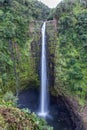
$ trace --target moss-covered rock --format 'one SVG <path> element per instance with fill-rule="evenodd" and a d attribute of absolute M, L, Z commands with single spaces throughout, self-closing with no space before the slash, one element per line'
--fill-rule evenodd
<path fill-rule="evenodd" d="M 56 20 L 50 20 L 52 21 L 48 21 L 46 25 L 46 33 L 47 37 L 46 35 L 47 47 L 47 67 L 48 73 L 49 83 L 50 89 L 52 87 L 53 88 L 54 87 L 55 77 L 55 60 L 56 56 L 55 58 L 55 52 L 57 40 L 57 35 L 56 24 Z"/>

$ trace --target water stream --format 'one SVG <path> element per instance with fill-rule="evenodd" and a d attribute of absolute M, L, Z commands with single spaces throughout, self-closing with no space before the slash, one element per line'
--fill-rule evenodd
<path fill-rule="evenodd" d="M 45 32 L 46 28 L 46 23 L 45 21 L 42 27 L 42 43 L 41 58 L 41 91 L 40 106 L 40 110 L 39 115 L 45 117 L 43 116 L 47 116 L 48 112 L 48 94 L 47 89 L 48 91 L 47 86 L 48 88 L 47 83 L 47 67 L 46 52 L 46 36 Z"/>

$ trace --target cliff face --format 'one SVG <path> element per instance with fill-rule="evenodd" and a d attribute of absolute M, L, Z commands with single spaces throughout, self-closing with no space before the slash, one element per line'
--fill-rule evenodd
<path fill-rule="evenodd" d="M 33 21 L 30 25 L 29 29 L 31 34 L 32 39 L 31 44 L 31 55 L 33 59 L 34 63 L 34 65 L 36 72 L 39 76 L 40 78 L 40 62 L 41 48 L 41 27 L 43 23 L 43 21 Z"/>
<path fill-rule="evenodd" d="M 58 78 L 59 74 L 61 74 L 57 72 L 61 72 L 61 64 L 63 63 L 61 54 L 59 52 L 60 49 L 58 43 L 58 38 L 56 26 L 56 21 L 55 20 L 49 21 L 46 24 L 46 34 L 47 50 L 47 67 L 49 83 L 49 89 L 54 96 L 60 97 L 61 95 L 61 98 L 64 104 L 65 104 L 70 115 L 73 127 L 74 130 L 87 130 L 86 121 L 87 123 L 86 114 L 87 116 L 86 108 L 86 106 L 84 110 L 84 107 L 80 105 L 79 104 L 76 98 L 69 94 L 66 89 L 64 85 L 64 82 L 61 82 L 60 78 Z M 39 75 L 40 78 L 40 62 L 41 56 L 40 58 L 41 52 L 41 27 L 43 23 L 42 21 L 39 25 L 39 29 L 37 30 L 35 26 L 35 28 L 37 31 L 38 32 L 33 31 L 33 41 L 31 43 L 31 52 L 35 65 L 36 71 Z M 58 61 L 58 54 L 59 56 L 59 63 Z M 61 63 L 59 65 L 60 59 L 61 61 Z M 35 24 L 38 25 L 38 23 Z M 64 65 L 63 66 L 64 68 Z"/>
<path fill-rule="evenodd" d="M 47 36 L 47 54 L 48 68 L 48 76 L 50 89 L 54 87 L 55 77 L 55 71 L 54 73 L 55 69 L 55 60 L 56 56 L 55 58 L 55 53 L 57 38 L 57 34 L 56 25 L 56 21 L 54 20 L 50 20 L 52 21 L 48 21 L 47 24 L 46 34 Z"/>
<path fill-rule="evenodd" d="M 86 110 L 84 113 L 83 109 L 78 103 L 75 98 L 73 98 L 69 96 L 70 97 L 66 96 L 62 96 L 62 99 L 67 108 L 68 111 L 71 118 L 73 128 L 75 129 L 73 130 L 87 130 L 87 123 L 86 114 L 87 116 Z"/>
<path fill-rule="evenodd" d="M 46 49 L 47 53 L 47 67 L 48 75 L 49 85 L 50 89 L 52 87 L 53 89 L 54 85 L 54 81 L 55 77 L 54 72 L 55 58 L 55 54 L 56 42 L 57 38 L 56 33 L 57 35 L 56 28 L 56 24 L 55 22 L 57 21 L 53 20 L 51 21 L 47 21 L 46 24 L 46 44 L 47 48 L 46 46 L 47 50 Z M 41 59 L 41 46 L 42 42 L 41 35 L 41 29 L 43 22 L 44 21 L 38 21 L 31 24 L 33 25 L 29 27 L 31 27 L 30 32 L 31 30 L 31 34 L 33 37 L 33 39 L 31 43 L 31 54 L 33 58 L 36 70 L 36 71 L 39 75 L 40 78 Z"/>
<path fill-rule="evenodd" d="M 57 7 L 55 10 L 55 17 L 57 21 L 57 37 L 58 37 L 56 46 L 55 63 L 55 83 L 54 87 L 57 95 L 61 95 L 63 98 L 63 100 L 67 106 L 67 107 L 70 111 L 72 119 L 74 123 L 75 127 L 76 130 L 87 130 L 87 124 L 86 126 L 87 121 L 87 117 L 86 119 L 87 113 L 87 66 L 87 44 L 86 46 L 87 40 L 87 5 L 87 1 L 85 0 L 80 0 L 82 1 L 76 0 L 72 0 L 74 1 L 68 0 L 69 1 L 63 0 Z"/>
<path fill-rule="evenodd" d="M 73 129 L 78 130 L 87 130 L 87 124 L 86 126 L 87 121 L 86 117 L 87 113 L 86 106 L 84 107 L 79 104 L 77 99 L 71 95 L 66 92 L 67 90 L 65 88 L 64 83 L 62 83 L 60 79 L 57 78 L 59 74 L 58 73 L 57 71 L 61 72 L 61 68 L 60 71 L 59 68 L 60 68 L 62 63 L 63 63 L 62 60 L 62 56 L 61 59 L 61 63 L 59 64 L 57 55 L 60 55 L 59 50 L 62 48 L 59 48 L 58 43 L 58 38 L 56 22 L 55 20 L 51 21 L 48 21 L 47 24 L 47 52 L 48 69 L 49 79 L 49 83 L 50 89 L 52 94 L 59 97 L 60 95 L 62 100 L 66 106 L 68 111 L 71 118 L 71 122 L 72 122 Z M 59 67 L 58 69 L 57 66 L 59 66 Z"/>
<path fill-rule="evenodd" d="M 87 39 L 87 10 L 86 6 L 87 2 L 84 0 L 78 1 L 80 0 L 74 0 L 73 2 L 70 0 L 67 1 L 65 0 L 64 1 L 60 3 L 57 7 L 55 11 L 55 16 L 57 20 L 57 26 L 58 38 L 56 50 L 56 65 L 55 69 L 56 75 L 56 90 L 60 91 L 59 90 L 61 86 L 63 94 L 70 95 L 74 96 L 78 101 L 81 106 L 83 106 L 87 104 L 86 102 L 87 98 L 87 66 L 87 51 L 86 47 Z"/>

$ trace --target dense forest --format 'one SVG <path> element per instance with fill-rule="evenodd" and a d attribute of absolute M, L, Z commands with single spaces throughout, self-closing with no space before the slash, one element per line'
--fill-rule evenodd
<path fill-rule="evenodd" d="M 28 110 L 26 109 L 22 111 L 18 110 L 12 107 L 18 106 L 17 105 L 17 97 L 14 96 L 14 94 L 18 95 L 19 90 L 25 89 L 27 85 L 32 86 L 39 86 L 39 82 L 38 75 L 36 72 L 35 67 L 35 60 L 32 59 L 31 48 L 31 47 L 30 43 L 34 40 L 34 36 L 31 37 L 30 26 L 31 28 L 31 23 L 34 21 L 47 19 L 50 13 L 50 9 L 42 3 L 35 0 L 0 0 L 0 129 L 5 129 L 3 128 L 10 130 L 27 129 L 32 130 L 32 129 L 36 130 L 44 128 L 44 125 L 46 128 L 46 122 L 40 119 L 33 113 L 28 115 Z"/>
<path fill-rule="evenodd" d="M 58 5 L 55 11 L 55 16 L 57 20 L 58 39 L 57 47 L 56 51 L 57 55 L 55 73 L 56 71 L 56 87 L 58 90 L 57 85 L 60 89 L 64 89 L 61 92 L 65 93 L 63 94 L 68 94 L 76 97 L 80 104 L 83 105 L 86 103 L 87 95 L 87 72 L 86 74 L 87 68 L 87 28 L 87 1 L 85 0 L 80 1 L 78 0 L 65 0 Z"/>
<path fill-rule="evenodd" d="M 33 42 L 33 36 L 31 39 L 31 36 L 29 34 L 30 23 L 34 20 L 42 20 L 47 18 L 48 15 L 49 17 L 50 10 L 49 8 L 40 2 L 33 0 L 35 1 L 25 0 L 21 1 L 13 0 L 3 0 L 1 1 L 0 2 L 0 56 L 1 54 L 0 61 L 0 88 L 1 92 L 4 92 L 9 90 L 10 89 L 13 91 L 17 91 L 17 89 L 21 87 L 18 86 L 22 86 L 28 83 L 33 81 L 38 82 L 37 80 L 38 80 L 37 74 L 35 73 L 34 64 L 31 57 L 30 50 L 30 44 L 32 40 Z M 32 66 L 31 64 L 32 62 Z"/>
<path fill-rule="evenodd" d="M 54 84 L 52 90 L 55 96 L 61 96 L 68 97 L 75 100 L 79 105 L 82 110 L 87 104 L 86 102 L 87 98 L 87 0 L 64 0 L 58 4 L 56 8 L 51 9 L 41 2 L 34 0 L 0 0 L 0 129 L 13 130 L 53 130 L 53 128 L 47 125 L 46 121 L 43 119 L 41 119 L 33 113 L 26 109 L 21 110 L 17 108 L 17 104 L 18 96 L 19 92 L 30 87 L 40 88 L 40 82 L 39 73 L 37 68 L 39 60 L 38 57 L 40 53 L 36 43 L 39 43 L 41 39 L 41 34 L 40 30 L 43 23 L 43 21 L 51 20 L 55 19 L 56 23 L 55 50 L 53 47 L 54 57 Z M 50 35 L 51 39 L 49 45 L 54 41 Z M 47 37 L 53 32 L 49 31 Z"/>

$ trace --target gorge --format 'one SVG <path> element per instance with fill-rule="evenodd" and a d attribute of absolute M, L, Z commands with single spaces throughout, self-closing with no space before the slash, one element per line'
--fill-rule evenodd
<path fill-rule="evenodd" d="M 0 129 L 13 130 L 62 130 L 87 130 L 87 43 L 87 0 L 64 0 L 58 4 L 56 8 L 51 9 L 39 1 L 35 0 L 1 0 L 0 3 Z M 46 21 L 46 27 L 44 22 L 44 21 Z M 43 47 L 41 46 L 44 42 Z M 42 70 L 44 72 L 41 74 Z M 44 115 L 44 118 L 41 117 Z M 38 116 L 38 112 L 40 116 Z"/>
<path fill-rule="evenodd" d="M 20 93 L 19 98 L 19 99 L 18 103 L 20 108 L 28 108 L 33 112 L 34 112 L 40 116 L 41 117 L 46 119 L 49 125 L 54 127 L 54 130 L 74 130 L 73 127 L 73 125 L 71 125 L 70 116 L 68 112 L 66 107 L 62 101 L 62 99 L 51 95 L 50 93 L 48 94 L 49 89 L 48 88 L 47 71 L 47 59 L 46 55 L 47 56 L 46 52 L 47 48 L 46 50 L 47 45 L 45 44 L 47 44 L 46 41 L 47 43 L 46 37 L 47 39 L 46 33 L 47 27 L 46 29 L 46 24 L 48 24 L 50 23 L 52 27 L 52 23 L 54 28 L 54 21 L 51 21 L 47 22 L 49 21 L 42 23 L 43 24 L 42 27 L 41 32 L 42 36 L 41 40 L 42 38 L 41 47 L 42 45 L 41 50 L 41 74 L 40 72 L 41 80 L 41 87 L 38 91 L 38 89 L 33 89 L 35 88 L 27 90 L 26 90 Z M 38 109 L 39 105 L 40 104 L 40 109 Z M 50 101 L 47 100 L 50 99 Z M 50 97 L 47 96 L 49 95 Z M 39 102 L 40 100 L 40 103 Z"/>

